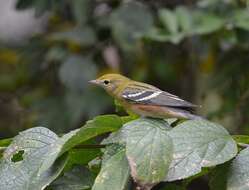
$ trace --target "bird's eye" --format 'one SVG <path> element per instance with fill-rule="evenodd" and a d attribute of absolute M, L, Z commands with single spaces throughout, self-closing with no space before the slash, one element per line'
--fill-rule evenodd
<path fill-rule="evenodd" d="M 111 82 L 108 80 L 104 80 L 104 84 L 107 85 Z"/>

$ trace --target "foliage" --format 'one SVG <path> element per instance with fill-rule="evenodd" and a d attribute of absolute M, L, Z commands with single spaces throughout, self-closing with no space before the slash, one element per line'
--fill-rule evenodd
<path fill-rule="evenodd" d="M 66 188 L 74 190 L 91 188 L 95 190 L 110 189 L 130 189 L 132 180 L 136 183 L 137 187 L 144 189 L 151 189 L 160 182 L 170 182 L 187 179 L 189 181 L 181 188 L 185 188 L 190 181 L 201 176 L 210 173 L 211 177 L 210 184 L 211 189 L 217 189 L 216 183 L 219 183 L 219 188 L 238 190 L 248 188 L 247 183 L 249 172 L 248 163 L 248 147 L 238 153 L 237 144 L 242 142 L 236 142 L 226 129 L 220 125 L 206 120 L 193 120 L 183 121 L 175 127 L 171 127 L 167 120 L 146 118 L 141 118 L 123 123 L 121 117 L 114 115 L 103 115 L 95 118 L 79 129 L 70 132 L 60 137 L 48 129 L 43 127 L 36 127 L 21 132 L 18 136 L 14 137 L 11 143 L 3 153 L 0 165 L 0 185 L 6 190 L 14 188 L 18 190 L 35 189 L 39 190 L 47 187 L 51 189 L 57 189 Z M 91 147 L 94 149 L 102 148 L 102 154 L 99 153 L 84 162 L 74 162 L 73 159 L 78 159 L 76 153 L 70 155 L 70 151 L 79 152 L 82 159 L 92 152 Z M 99 157 L 100 155 L 102 159 L 101 168 L 96 177 L 90 166 L 91 162 Z M 102 145 L 95 144 L 91 139 L 107 132 L 113 132 L 108 137 L 103 140 Z M 202 168 L 211 168 L 202 174 Z M 169 188 L 171 183 L 166 183 L 165 189 Z M 225 176 L 224 180 L 218 180 L 216 179 Z M 230 162 L 235 156 L 236 158 Z"/>
<path fill-rule="evenodd" d="M 169 91 L 190 99 L 194 99 L 204 106 L 202 114 L 214 119 L 218 119 L 222 122 L 230 119 L 230 115 L 234 115 L 232 124 L 226 126 L 232 130 L 247 130 L 248 118 L 248 71 L 248 9 L 245 2 L 206 0 L 188 3 L 165 2 L 161 1 L 117 1 L 113 0 L 103 1 L 77 0 L 78 1 L 18 0 L 16 6 L 19 12 L 33 10 L 38 18 L 49 17 L 47 29 L 40 35 L 35 35 L 26 43 L 17 45 L 0 43 L 0 101 L 2 113 L 0 125 L 1 134 L 5 136 L 11 136 L 21 130 L 36 125 L 42 125 L 61 133 L 77 127 L 86 120 L 105 111 L 112 111 L 111 102 L 100 90 L 89 87 L 87 81 L 104 72 L 123 72 L 134 78 L 156 84 L 162 88 L 166 86 Z M 217 104 L 209 104 L 210 99 L 217 101 Z M 238 123 L 237 127 L 233 127 L 233 122 Z M 189 90 L 185 85 L 192 84 Z"/>
<path fill-rule="evenodd" d="M 134 184 L 145 189 L 185 189 L 195 180 L 200 180 L 201 176 L 208 176 L 210 189 L 248 189 L 247 145 L 249 141 L 249 64 L 249 19 L 248 0 L 204 0 L 192 1 L 134 0 L 130 1 L 120 0 L 77 0 L 73 1 L 63 0 L 17 0 L 15 6 L 17 12 L 26 15 L 30 10 L 35 19 L 45 19 L 47 26 L 40 34 L 32 34 L 25 43 L 13 44 L 10 39 L 15 38 L 18 30 L 13 32 L 14 36 L 3 41 L 0 35 L 0 138 L 17 136 L 12 139 L 0 139 L 0 187 L 26 189 L 59 189 L 67 187 L 69 189 L 131 189 Z M 137 119 L 112 115 L 97 116 L 93 120 L 87 121 L 100 113 L 113 113 L 114 107 L 110 99 L 100 90 L 89 86 L 88 81 L 105 72 L 121 72 L 134 79 L 151 83 L 165 90 L 202 105 L 197 112 L 212 121 L 185 121 L 172 128 L 172 120 Z M 1 14 L 5 24 L 8 17 Z M 231 136 L 228 132 L 241 135 Z M 111 133 L 107 139 L 105 133 Z M 83 127 L 79 128 L 82 123 L 86 123 Z M 32 126 L 45 126 L 36 128 Z"/>

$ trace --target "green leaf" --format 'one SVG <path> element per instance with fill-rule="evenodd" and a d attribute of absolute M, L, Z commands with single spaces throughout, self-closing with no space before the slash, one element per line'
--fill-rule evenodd
<path fill-rule="evenodd" d="M 69 138 L 64 145 L 62 149 L 61 154 L 65 152 L 75 146 L 83 142 L 101 134 L 109 132 L 117 131 L 122 126 L 122 122 L 121 118 L 116 115 L 101 115 L 103 116 L 98 116 L 94 118 L 94 119 L 87 122 L 83 127 L 72 132 L 73 134 L 74 135 L 69 134 Z M 63 136 L 62 138 L 66 138 L 67 140 L 67 136 Z"/>
<path fill-rule="evenodd" d="M 113 144 L 106 146 L 106 148 L 104 149 L 104 153 L 102 157 L 102 166 L 113 156 L 118 152 L 119 152 L 125 148 L 125 146 L 118 144 Z"/>
<path fill-rule="evenodd" d="M 37 186 L 45 184 L 48 185 L 48 181 L 56 175 L 60 175 L 58 171 L 62 168 L 55 171 L 54 170 L 50 171 L 57 158 L 64 153 L 73 147 L 98 135 L 119 129 L 122 125 L 122 121 L 117 115 L 108 115 L 104 116 L 99 116 L 92 120 L 87 122 L 85 126 L 81 128 L 64 135 L 60 138 L 50 130 L 42 127 L 33 128 L 25 131 L 13 139 L 13 141 L 3 154 L 3 159 L 0 165 L 0 185 L 7 190 L 17 186 L 18 188 L 27 190 L 32 189 Z M 19 180 L 11 180 L 17 178 Z M 48 178 L 50 174 L 51 178 Z M 53 171 L 56 173 L 51 173 Z"/>
<path fill-rule="evenodd" d="M 248 31 L 249 29 L 249 13 L 248 9 L 242 9 L 240 10 L 236 10 L 233 17 L 234 21 L 234 25 L 237 27 Z"/>
<path fill-rule="evenodd" d="M 221 29 L 224 25 L 224 21 L 219 17 L 215 15 L 208 13 L 196 11 L 193 14 L 193 22 L 194 22 L 193 26 L 194 30 L 193 29 L 193 34 L 197 34 L 201 35 L 206 34 L 217 31 L 217 30 Z"/>
<path fill-rule="evenodd" d="M 79 129 L 77 129 L 66 134 L 59 138 L 56 144 L 57 144 L 57 149 L 53 150 L 53 152 L 47 159 L 40 168 L 40 172 L 45 170 L 51 166 L 51 165 L 56 159 L 58 157 L 72 148 L 90 139 L 99 135 L 107 132 L 111 132 L 119 129 L 122 125 L 122 121 L 119 116 L 113 115 L 104 115 L 102 116 L 98 116 L 94 118 L 94 119 L 87 122 L 84 126 Z"/>
<path fill-rule="evenodd" d="M 247 135 L 233 135 L 233 139 L 238 143 L 242 143 L 249 144 L 249 136 Z"/>
<path fill-rule="evenodd" d="M 36 190 L 40 189 L 42 190 L 50 184 L 60 175 L 64 168 L 67 162 L 67 155 L 63 155 L 62 157 L 56 160 L 50 168 L 40 175 L 39 172 L 37 176 L 33 176 L 31 180 L 32 180 L 31 184 L 32 182 L 31 189 L 29 190 L 38 189 Z M 27 190 L 26 188 L 25 190 Z"/>
<path fill-rule="evenodd" d="M 249 189 L 249 182 L 248 184 L 249 178 L 249 148 L 245 148 L 247 149 L 242 150 L 232 162 L 232 163 L 229 170 L 227 186 L 227 190 L 245 190 Z"/>
<path fill-rule="evenodd" d="M 150 119 L 135 119 L 137 120 L 133 120 L 127 123 L 121 128 L 116 132 L 111 133 L 107 138 L 103 140 L 101 144 L 109 144 L 116 143 L 125 144 L 128 140 L 128 136 L 132 133 L 130 128 L 129 125 L 132 121 L 142 121 L 144 120 L 149 122 L 153 124 L 155 124 L 152 122 L 156 122 L 156 124 L 163 126 L 166 130 L 170 130 L 171 128 L 171 127 L 168 122 L 168 121 L 171 122 L 176 120 L 172 119 L 174 120 L 158 120 L 152 119 L 150 122 Z M 129 127 L 124 127 L 127 126 Z"/>
<path fill-rule="evenodd" d="M 88 81 L 96 77 L 97 69 L 92 59 L 85 57 L 84 57 L 77 55 L 71 55 L 71 56 L 67 58 L 61 66 L 59 70 L 59 76 L 62 83 L 71 90 L 74 91 L 82 91 L 86 89 L 89 85 L 88 86 Z"/>
<path fill-rule="evenodd" d="M 142 186 L 148 186 L 158 183 L 164 179 L 168 171 L 170 163 L 172 159 L 173 149 L 173 144 L 168 132 L 171 128 L 167 122 L 163 120 L 149 119 L 145 118 L 141 118 L 130 122 L 125 124 L 122 128 L 126 134 L 126 153 L 129 163 L 131 170 L 132 177 Z M 123 133 L 123 131 L 120 132 Z"/>
<path fill-rule="evenodd" d="M 111 21 L 111 26 L 114 39 L 118 42 L 123 49 L 128 50 L 133 49 L 138 39 L 139 39 L 150 30 L 153 24 L 153 19 L 149 9 L 142 4 L 137 2 L 132 1 L 130 2 L 121 4 L 117 10 L 116 10 L 112 13 L 110 21 Z"/>
<path fill-rule="evenodd" d="M 146 35 L 145 37 L 149 39 L 155 40 L 159 42 L 170 42 L 176 44 L 178 44 L 184 37 L 184 33 L 179 33 L 171 34 L 164 30 L 156 28 L 152 28 Z"/>
<path fill-rule="evenodd" d="M 5 147 L 9 145 L 12 141 L 12 138 L 9 138 L 5 139 L 1 139 L 0 142 L 0 147 Z"/>
<path fill-rule="evenodd" d="M 169 33 L 174 34 L 179 32 L 178 29 L 179 29 L 177 17 L 174 11 L 173 11 L 166 9 L 160 9 L 158 15 L 159 13 L 159 18 L 166 29 L 168 29 Z"/>
<path fill-rule="evenodd" d="M 177 7 L 175 13 L 177 17 L 178 23 L 179 21 L 179 26 L 182 32 L 186 34 L 190 34 L 193 28 L 193 21 L 192 16 L 189 10 L 186 8 L 182 6 L 181 7 Z"/>
<path fill-rule="evenodd" d="M 210 175 L 211 175 L 209 182 L 209 184 L 210 190 L 227 190 L 227 181 L 228 173 L 231 162 L 227 162 L 227 163 L 217 166 L 211 173 Z"/>
<path fill-rule="evenodd" d="M 44 189 L 46 186 L 58 176 L 66 163 L 66 159 L 63 159 L 47 169 L 47 170 L 40 171 L 40 167 L 46 163 L 48 163 L 48 158 L 49 160 L 52 153 L 56 150 L 58 146 L 57 142 L 58 138 L 57 135 L 52 132 L 48 129 L 41 127 L 36 127 L 22 132 L 14 138 L 10 146 L 6 150 L 3 155 L 0 165 L 0 185 L 2 189 L 9 190 L 15 189 L 22 190 Z M 18 159 L 14 159 L 12 158 L 18 155 Z M 50 166 L 53 164 L 49 162 Z"/>
<path fill-rule="evenodd" d="M 168 181 L 172 181 L 176 180 L 183 179 L 196 174 L 200 172 L 202 167 L 209 167 L 217 165 L 225 162 L 233 158 L 237 153 L 237 146 L 235 142 L 226 130 L 221 125 L 210 122 L 206 120 L 190 120 L 179 124 L 169 132 L 169 134 L 173 140 L 174 148 L 174 158 L 171 164 L 169 172 L 165 180 Z"/>
<path fill-rule="evenodd" d="M 93 184 L 94 180 L 93 176 L 90 171 L 86 168 L 82 166 L 75 166 L 72 170 L 65 173 L 51 184 L 52 189 L 55 190 L 81 190 L 90 189 Z"/>
<path fill-rule="evenodd" d="M 92 190 L 108 190 L 112 189 L 117 190 L 126 190 L 129 182 L 129 177 L 130 171 L 127 159 L 125 155 L 125 151 L 124 149 L 118 152 L 106 161 L 104 165 L 102 167 L 100 172 L 95 180 L 95 182 L 92 188 Z"/>
<path fill-rule="evenodd" d="M 69 150 L 68 155 L 68 160 L 67 164 L 65 168 L 65 170 L 67 170 L 75 165 L 85 165 L 92 160 L 97 157 L 100 156 L 100 152 L 101 153 L 99 149 L 87 149 L 83 148 L 85 149 L 73 149 Z"/>

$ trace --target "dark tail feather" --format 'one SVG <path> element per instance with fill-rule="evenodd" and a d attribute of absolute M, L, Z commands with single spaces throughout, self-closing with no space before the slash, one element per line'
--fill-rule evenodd
<path fill-rule="evenodd" d="M 189 111 L 175 108 L 167 108 L 174 114 L 172 115 L 176 116 L 176 118 L 188 119 L 193 120 L 199 120 L 204 119 L 203 117 L 196 115 L 195 115 L 190 112 Z"/>

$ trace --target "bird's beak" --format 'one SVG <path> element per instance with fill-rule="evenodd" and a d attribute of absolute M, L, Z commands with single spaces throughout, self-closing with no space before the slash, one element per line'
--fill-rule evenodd
<path fill-rule="evenodd" d="M 87 82 L 89 82 L 89 83 L 97 85 L 99 84 L 99 81 L 97 80 L 91 80 Z"/>

